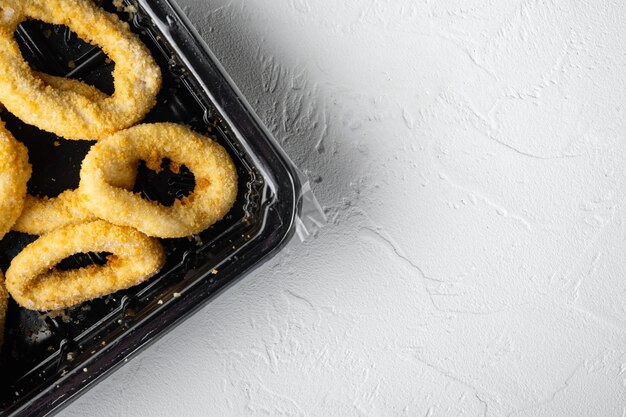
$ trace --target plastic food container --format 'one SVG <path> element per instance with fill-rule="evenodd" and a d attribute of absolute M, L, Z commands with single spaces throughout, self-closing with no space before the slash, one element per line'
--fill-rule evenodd
<path fill-rule="evenodd" d="M 197 131 L 210 134 L 228 149 L 237 166 L 240 178 L 238 202 L 226 218 L 195 238 L 163 240 L 168 253 L 167 264 L 159 275 L 143 285 L 64 311 L 44 314 L 20 309 L 12 301 L 8 312 L 4 347 L 0 362 L 0 416 L 40 416 L 53 414 L 86 389 L 105 377 L 131 356 L 208 302 L 222 290 L 279 251 L 296 233 L 307 234 L 307 223 L 315 225 L 316 205 L 303 178 L 260 123 L 214 57 L 172 0 L 125 1 L 121 11 L 105 0 L 102 7 L 126 20 L 149 48 L 162 69 L 164 82 L 157 104 L 145 122 L 170 121 L 189 125 Z M 24 56 L 34 68 L 48 73 L 82 79 L 108 93 L 112 92 L 112 62 L 97 48 L 83 42 L 66 27 L 56 27 L 36 20 L 21 25 L 16 34 Z M 34 174 L 28 186 L 31 194 L 54 196 L 66 189 L 77 187 L 80 165 L 92 142 L 66 141 L 22 123 L 5 111 L 0 115 L 14 135 L 28 146 Z M 183 169 L 176 175 L 167 170 L 157 174 L 140 166 L 136 189 L 149 199 L 156 199 L 166 204 L 191 191 L 194 185 L 193 175 Z M 0 242 L 0 268 L 5 270 L 13 256 L 37 237 L 12 232 Z M 104 261 L 99 254 L 85 254 L 62 261 L 67 268 Z M 312 207 L 311 216 L 301 216 L 303 207 Z"/>

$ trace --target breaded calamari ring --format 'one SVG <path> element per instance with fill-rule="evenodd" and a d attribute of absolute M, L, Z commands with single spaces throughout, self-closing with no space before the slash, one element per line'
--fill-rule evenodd
<path fill-rule="evenodd" d="M 0 100 L 9 111 L 25 122 L 68 139 L 98 139 L 103 136 L 133 125 L 142 119 L 154 105 L 161 83 L 161 71 L 149 52 L 136 35 L 131 32 L 127 23 L 123 22 L 115 15 L 105 12 L 89 0 L 0 0 L 0 96 Z M 99 46 L 116 63 L 113 73 L 115 90 L 113 95 L 85 93 L 85 88 L 75 88 L 80 81 L 72 80 L 70 88 L 64 88 L 34 72 L 23 58 L 14 36 L 17 25 L 28 19 L 38 19 L 49 23 L 68 26 L 80 37 L 91 44 Z"/>
<path fill-rule="evenodd" d="M 6 273 L 6 287 L 18 304 L 25 308 L 43 311 L 71 307 L 86 301 L 137 285 L 155 275 L 163 266 L 165 258 L 163 247 L 157 239 L 150 238 L 132 228 L 112 225 L 104 221 L 99 220 L 93 222 L 59 228 L 42 236 L 24 248 L 12 261 Z M 60 261 L 74 254 L 90 252 L 110 252 L 106 265 L 91 265 L 84 268 L 63 271 L 54 268 Z"/>
<path fill-rule="evenodd" d="M 237 193 L 237 175 L 235 166 L 225 149 L 214 141 L 180 125 L 169 123 L 139 125 L 116 133 L 100 141 L 93 146 L 83 161 L 81 169 L 79 190 L 86 196 L 84 202 L 89 210 L 97 216 L 114 224 L 133 227 L 150 236 L 165 238 L 184 237 L 201 232 L 225 216 L 234 204 Z M 195 176 L 195 188 L 190 195 L 168 207 L 155 202 L 142 199 L 140 195 L 115 186 L 112 181 L 116 173 L 137 166 L 140 160 L 146 161 L 149 168 L 159 170 L 163 158 L 168 158 L 176 164 L 185 165 Z"/>
<path fill-rule="evenodd" d="M 34 235 L 41 235 L 63 226 L 85 223 L 97 220 L 96 216 L 88 210 L 84 202 L 85 197 L 77 190 L 67 190 L 55 197 L 38 197 L 27 195 L 25 199 L 24 207 L 20 216 L 13 226 L 11 230 Z M 136 170 L 134 166 L 127 169 L 118 171 L 113 175 L 112 182 L 115 186 L 127 189 L 133 189 L 136 176 Z"/>
<path fill-rule="evenodd" d="M 9 231 L 22 212 L 27 188 L 27 183 L 31 175 L 31 166 L 28 161 L 28 153 L 27 149 L 21 142 L 17 141 L 9 131 L 5 128 L 4 123 L 0 122 L 0 240 Z"/>
<path fill-rule="evenodd" d="M 8 303 L 8 293 L 5 286 L 4 281 L 4 276 L 0 270 L 0 349 L 2 348 L 4 336 L 4 331 L 6 314 Z"/>

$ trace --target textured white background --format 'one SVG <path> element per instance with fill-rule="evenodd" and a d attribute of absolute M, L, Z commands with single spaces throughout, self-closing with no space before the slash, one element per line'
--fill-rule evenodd
<path fill-rule="evenodd" d="M 569 1 L 565 0 L 179 0 L 193 21 L 254 107 L 291 156 L 309 175 L 331 222 L 316 238 L 272 260 L 68 408 L 62 416 L 427 416 L 623 416 L 626 412 L 626 131 L 626 4 L 620 0 Z"/>

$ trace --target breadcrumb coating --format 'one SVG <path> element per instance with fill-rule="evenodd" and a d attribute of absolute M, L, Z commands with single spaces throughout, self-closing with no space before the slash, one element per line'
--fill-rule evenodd
<path fill-rule="evenodd" d="M 68 139 L 84 139 L 97 140 L 104 136 L 139 122 L 156 103 L 156 97 L 161 84 L 161 72 L 146 46 L 130 30 L 129 26 L 115 15 L 105 12 L 89 0 L 0 0 L 0 81 L 0 100 L 7 109 L 25 122 Z M 33 71 L 23 58 L 14 36 L 17 25 L 28 19 L 38 19 L 49 23 L 68 26 L 81 38 L 92 45 L 98 45 L 116 63 L 113 73 L 115 92 L 109 96 L 79 81 L 61 81 L 60 77 L 43 76 Z"/>
<path fill-rule="evenodd" d="M 28 153 L 27 149 L 21 142 L 17 141 L 5 127 L 3 122 L 0 122 L 0 236 L 0 240 L 10 230 L 22 212 L 27 188 L 27 183 L 31 175 L 31 166 L 28 161 Z"/>
<path fill-rule="evenodd" d="M 157 239 L 151 238 L 129 227 L 116 226 L 101 220 L 93 222 L 62 227 L 44 235 L 24 248 L 12 261 L 6 273 L 6 287 L 11 295 L 20 306 L 30 309 L 44 311 L 71 307 L 88 300 L 96 298 L 131 287 L 145 281 L 156 274 L 163 266 L 165 259 L 163 247 Z M 112 254 L 105 265 L 91 265 L 80 269 L 64 270 L 54 269 L 57 264 L 71 255 L 89 252 L 107 252 Z"/>
<path fill-rule="evenodd" d="M 6 314 L 8 302 L 8 293 L 5 286 L 4 281 L 4 276 L 0 270 L 0 349 L 2 348 L 4 337 L 4 331 Z"/>
<path fill-rule="evenodd" d="M 138 125 L 103 139 L 93 146 L 83 161 L 81 169 L 79 191 L 86 196 L 84 203 L 93 214 L 114 224 L 133 227 L 150 236 L 165 238 L 185 237 L 201 232 L 225 216 L 233 206 L 237 193 L 237 175 L 235 166 L 225 149 L 214 141 L 180 125 L 169 123 Z M 185 165 L 195 176 L 196 185 L 192 194 L 167 207 L 156 202 L 142 199 L 140 195 L 127 189 L 117 187 L 112 181 L 119 171 L 125 171 L 137 166 L 140 160 L 148 161 L 156 169 L 163 158 L 168 158 L 176 164 Z"/>
<path fill-rule="evenodd" d="M 26 197 L 23 211 L 11 230 L 34 235 L 41 235 L 63 226 L 83 223 L 96 220 L 98 218 L 88 210 L 82 202 L 82 197 L 76 190 L 68 190 L 56 197 L 52 198 L 45 197 L 41 198 L 28 195 Z"/>

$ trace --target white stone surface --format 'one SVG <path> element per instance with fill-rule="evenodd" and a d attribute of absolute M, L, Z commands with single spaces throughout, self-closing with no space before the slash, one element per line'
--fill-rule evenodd
<path fill-rule="evenodd" d="M 291 156 L 315 181 L 312 185 L 329 217 L 329 225 L 313 240 L 281 254 L 139 356 L 64 411 L 61 416 L 429 416 L 626 416 L 626 34 L 626 3 L 616 0 L 579 1 L 569 0 L 179 0 L 186 12 L 263 119 Z"/>

